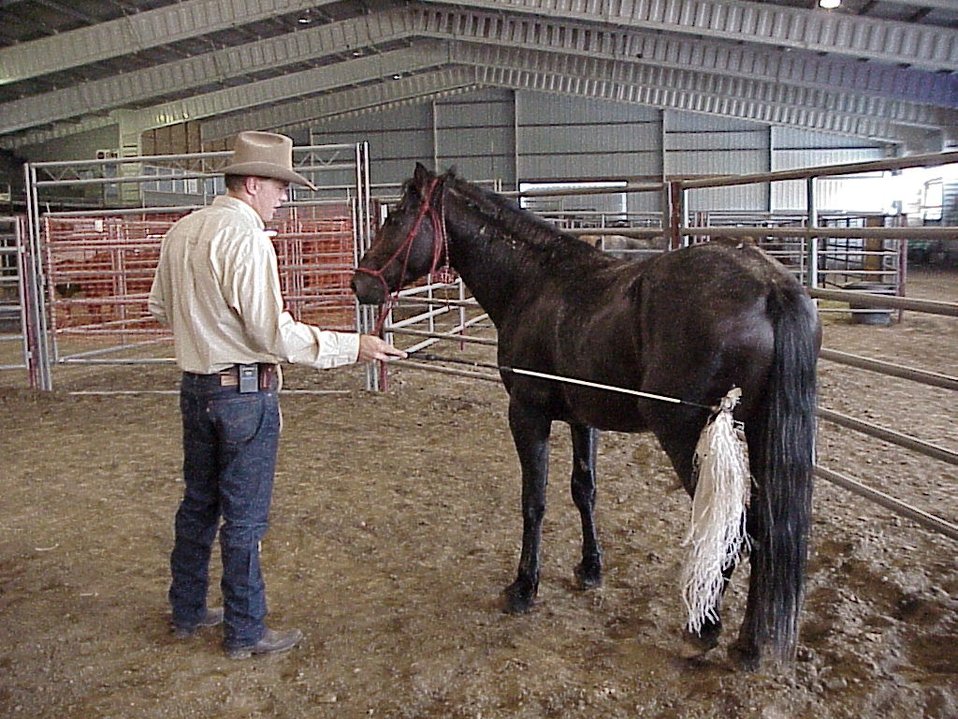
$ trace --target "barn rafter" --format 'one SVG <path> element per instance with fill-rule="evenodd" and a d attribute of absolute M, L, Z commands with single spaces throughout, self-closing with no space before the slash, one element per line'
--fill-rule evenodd
<path fill-rule="evenodd" d="M 681 110 L 709 112 L 766 123 L 810 127 L 898 144 L 910 151 L 958 145 L 958 10 L 947 3 L 889 0 L 857 5 L 862 13 L 884 8 L 884 16 L 826 12 L 780 3 L 704 0 L 664 3 L 618 0 L 497 0 L 364 3 L 360 0 L 189 0 L 173 3 L 155 0 L 140 12 L 130 13 L 129 2 L 115 8 L 119 16 L 83 25 L 84 2 L 78 4 L 68 29 L 0 47 L 0 147 L 13 148 L 37 144 L 119 122 L 132 132 L 190 121 L 204 122 L 203 137 L 234 133 L 240 125 L 268 127 L 306 124 L 346 112 L 360 89 L 376 86 L 384 104 L 423 101 L 450 92 L 447 69 L 475 68 L 475 84 L 600 97 Z M 290 124 L 269 119 L 263 110 L 296 101 L 299 114 Z M 391 84 L 422 73 L 414 97 Z M 5 14 L 29 9 L 37 0 L 19 0 L 0 9 Z"/>

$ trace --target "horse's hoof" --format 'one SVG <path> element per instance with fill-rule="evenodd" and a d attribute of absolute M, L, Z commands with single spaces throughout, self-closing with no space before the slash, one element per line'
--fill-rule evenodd
<path fill-rule="evenodd" d="M 743 671 L 753 672 L 758 671 L 762 664 L 761 654 L 756 650 L 747 648 L 740 643 L 742 642 L 736 642 L 728 648 L 728 654 L 731 661 Z"/>
<path fill-rule="evenodd" d="M 596 588 L 602 584 L 602 577 L 601 566 L 594 566 L 586 567 L 581 563 L 575 567 L 574 573 L 580 588 L 586 590 Z"/>
<path fill-rule="evenodd" d="M 684 644 L 688 649 L 687 657 L 698 656 L 706 653 L 718 645 L 721 631 L 721 625 L 714 625 L 705 628 L 698 633 L 691 632 L 687 628 L 683 630 L 682 636 Z"/>
<path fill-rule="evenodd" d="M 503 612 L 510 614 L 521 614 L 528 613 L 532 608 L 534 604 L 534 599 L 533 594 L 514 583 L 503 589 Z"/>

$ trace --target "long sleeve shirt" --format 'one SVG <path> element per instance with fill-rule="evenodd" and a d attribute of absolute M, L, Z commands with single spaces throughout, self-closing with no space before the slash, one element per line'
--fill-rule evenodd
<path fill-rule="evenodd" d="M 207 375 L 237 364 L 291 362 L 325 369 L 356 362 L 359 349 L 359 334 L 328 331 L 296 321 L 283 307 L 275 250 L 255 209 L 237 199 L 225 195 L 216 197 L 211 205 L 182 218 L 171 227 L 162 243 L 160 257 L 149 298 L 149 311 L 156 319 L 172 328 L 177 362 L 182 370 Z"/>

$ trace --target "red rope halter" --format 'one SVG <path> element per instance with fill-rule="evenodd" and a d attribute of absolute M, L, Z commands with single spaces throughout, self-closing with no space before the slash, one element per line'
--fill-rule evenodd
<path fill-rule="evenodd" d="M 441 191 L 439 198 L 438 208 L 432 206 L 432 197 L 440 182 L 440 177 L 434 177 L 426 188 L 415 221 L 403 241 L 378 271 L 357 266 L 355 271 L 375 277 L 382 285 L 385 291 L 385 299 L 381 307 L 374 334 L 381 335 L 385 319 L 397 301 L 401 287 L 397 287 L 396 292 L 390 292 L 388 284 L 384 276 L 385 269 L 402 254 L 402 270 L 400 276 L 400 285 L 406 273 L 414 239 L 418 234 L 423 219 L 428 215 L 433 225 L 433 251 L 429 274 L 435 274 L 441 257 L 445 256 L 445 263 L 439 272 L 447 278 L 451 273 L 448 254 L 448 241 L 445 226 Z"/>

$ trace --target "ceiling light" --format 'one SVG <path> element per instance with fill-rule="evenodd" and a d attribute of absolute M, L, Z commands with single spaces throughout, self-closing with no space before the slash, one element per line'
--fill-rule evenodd
<path fill-rule="evenodd" d="M 830 10 L 839 7 L 841 4 L 841 0 L 819 0 L 819 7 Z"/>

